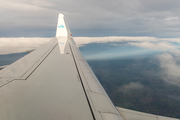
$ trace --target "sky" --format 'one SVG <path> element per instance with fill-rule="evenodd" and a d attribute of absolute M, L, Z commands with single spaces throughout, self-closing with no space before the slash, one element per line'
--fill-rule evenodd
<path fill-rule="evenodd" d="M 127 0 L 75 0 L 4 0 L 0 0 L 0 37 L 54 37 L 55 35 L 58 13 L 63 13 L 65 16 L 72 32 L 74 37 L 93 37 L 116 36 L 146 36 L 162 38 L 179 38 L 180 36 L 179 31 L 180 33 L 180 6 L 179 8 L 180 2 L 179 0 Z"/>
<path fill-rule="evenodd" d="M 180 38 L 180 1 L 178 0 L 127 0 L 90 0 L 27 0 L 5 0 L 7 1 L 0 0 L 0 49 L 0 54 L 18 53 L 33 49 L 45 43 L 55 36 L 58 13 L 63 13 L 65 16 L 75 40 L 78 45 L 81 46 L 92 43 L 112 43 L 112 46 L 119 46 L 119 42 L 125 42 L 129 45 L 149 50 L 160 51 L 163 53 L 157 56 L 160 65 L 166 75 L 164 79 L 168 79 L 173 78 L 173 83 L 179 82 L 180 77 L 179 73 L 180 69 L 180 52 L 179 48 Z"/>

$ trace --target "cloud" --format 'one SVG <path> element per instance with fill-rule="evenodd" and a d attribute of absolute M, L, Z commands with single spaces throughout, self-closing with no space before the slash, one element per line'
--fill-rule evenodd
<path fill-rule="evenodd" d="M 116 36 L 118 37 L 113 36 L 115 37 L 87 37 L 75 38 L 75 41 L 76 39 L 78 45 L 80 45 L 92 43 L 109 43 L 111 46 L 111 42 L 117 42 L 117 44 L 113 44 L 115 43 L 112 44 L 118 46 L 118 42 L 128 42 L 129 45 L 135 46 L 151 50 L 161 51 L 160 54 L 156 55 L 156 57 L 155 58 L 160 62 L 156 64 L 158 64 L 162 70 L 163 71 L 160 71 L 162 79 L 163 79 L 167 82 L 174 84 L 180 85 L 180 73 L 179 75 L 180 69 L 180 46 L 180 39 L 178 38 L 164 38 L 146 37 L 121 37 Z M 135 51 L 131 51 L 132 54 Z M 98 56 L 100 56 L 99 54 Z M 116 56 L 118 56 L 117 54 Z"/>
<path fill-rule="evenodd" d="M 169 1 L 167 0 L 161 0 L 157 1 L 153 0 L 127 0 L 129 1 L 121 0 L 112 0 L 114 1 L 102 0 L 97 1 L 95 0 L 88 1 L 78 0 L 74 1 L 70 0 L 30 0 L 32 1 L 17 0 L 15 1 L 11 0 L 1 1 L 0 8 L 0 36 L 3 37 L 53 37 L 55 33 L 57 18 L 57 13 L 63 13 L 66 17 L 70 27 L 74 36 L 133 36 L 145 36 L 168 37 L 180 37 L 179 33 L 180 31 L 180 25 L 179 21 L 180 15 L 179 0 L 173 0 Z"/>
<path fill-rule="evenodd" d="M 179 75 L 180 70 L 180 66 L 179 62 L 180 60 L 180 56 L 175 56 L 177 57 L 170 55 L 172 54 L 165 53 L 164 54 L 158 55 L 157 56 L 158 60 L 160 61 L 160 65 L 163 71 L 162 75 L 164 80 L 173 84 L 180 85 L 180 73 Z"/>
<path fill-rule="evenodd" d="M 166 95 L 170 98 L 176 100 L 180 100 L 180 96 L 176 95 L 174 95 L 168 94 L 170 95 Z"/>
<path fill-rule="evenodd" d="M 174 55 L 179 56 L 180 56 L 180 50 L 176 47 L 178 46 L 175 46 L 169 43 L 170 42 L 165 42 L 157 41 L 156 43 L 148 42 L 134 43 L 129 43 L 130 45 L 134 45 L 139 47 L 146 48 L 153 50 L 156 50 L 165 52 L 169 52 Z"/>
<path fill-rule="evenodd" d="M 161 78 L 170 83 L 176 84 L 180 84 L 180 73 L 179 75 L 180 67 L 180 49 L 179 51 L 180 45 L 179 47 L 180 39 L 178 38 L 166 38 L 146 37 L 136 37 L 116 36 L 113 36 L 109 37 L 74 37 L 75 42 L 76 41 L 77 45 L 81 46 L 92 43 L 108 43 L 108 45 L 123 48 L 122 44 L 118 44 L 124 42 L 125 42 L 130 45 L 139 47 L 151 50 L 161 51 L 161 54 L 156 55 L 156 59 L 160 62 L 157 64 L 159 64 L 162 70 L 161 72 L 162 76 L 163 77 Z M 38 47 L 52 39 L 50 38 L 26 38 L 20 37 L 22 38 L 0 38 L 0 54 L 8 54 L 13 53 L 24 52 L 28 50 L 31 50 Z M 127 48 L 125 48 L 129 50 L 128 51 L 124 51 L 121 53 L 117 51 L 120 49 L 116 49 L 113 51 L 113 49 L 110 49 L 108 54 L 105 52 L 97 53 L 92 56 L 97 58 L 102 56 L 103 57 L 105 56 L 111 58 L 109 57 L 115 58 L 121 56 L 121 57 L 125 55 L 131 55 L 131 56 L 136 52 L 141 53 L 145 54 L 147 50 L 139 49 L 141 51 L 135 51 L 131 46 L 131 49 Z M 133 85 L 137 87 L 139 85 L 132 83 L 130 85 L 134 86 Z M 126 85 L 124 88 L 128 88 Z M 113 54 L 109 54 L 112 53 L 113 52 Z"/>
<path fill-rule="evenodd" d="M 174 46 L 168 42 L 173 42 L 180 43 L 180 39 L 178 38 L 165 38 L 147 37 L 137 37 L 119 36 L 110 36 L 108 37 L 74 37 L 74 39 L 77 45 L 81 46 L 92 43 L 102 43 L 121 42 L 128 42 L 128 44 L 144 48 L 152 49 L 155 50 L 170 51 L 176 55 L 180 55 L 179 51 L 176 46 Z M 52 38 L 48 38 L 32 37 L 33 38 L 27 37 L 19 37 L 15 38 L 0 38 L 0 54 L 5 54 L 12 53 L 23 52 L 30 49 L 38 47 L 40 45 L 45 43 L 51 39 Z M 119 45 L 114 43 L 110 45 L 119 46 Z M 12 49 L 9 49 L 10 48 Z"/>
<path fill-rule="evenodd" d="M 43 44 L 44 44 L 50 40 L 52 38 L 0 38 L 0 54 L 6 54 L 15 53 L 26 52 L 27 50 L 31 50 L 36 48 Z"/>
<path fill-rule="evenodd" d="M 179 17 L 168 17 L 166 18 L 165 19 L 165 20 L 170 21 L 175 20 L 179 20 Z"/>
<path fill-rule="evenodd" d="M 128 41 L 133 42 L 175 42 L 180 43 L 180 38 L 162 38 L 150 37 L 146 36 L 148 37 L 139 36 L 141 37 L 137 37 L 121 36 L 111 36 L 107 37 L 74 37 L 74 39 L 78 45 L 88 44 L 93 43 L 101 43 L 116 42 L 122 42 L 126 41 L 126 42 Z M 129 44 L 136 45 L 140 45 L 139 43 L 135 44 L 137 43 L 131 43 Z M 142 43 L 144 44 L 146 43 Z"/>
<path fill-rule="evenodd" d="M 136 37 L 120 36 L 111 36 L 109 37 L 74 37 L 74 39 L 78 45 L 88 44 L 93 43 L 103 43 L 112 42 L 116 42 L 131 41 L 154 41 L 158 39 L 154 37 Z"/>
<path fill-rule="evenodd" d="M 164 53 L 156 55 L 156 57 L 155 57 L 159 62 L 160 68 L 162 69 L 161 74 L 162 79 L 163 79 L 167 82 L 178 85 L 180 85 L 180 73 L 179 75 L 180 69 L 180 56 L 179 41 L 169 39 L 169 40 L 166 39 L 165 41 L 161 41 L 151 42 L 152 41 L 144 42 L 129 42 L 130 45 L 134 45 L 140 47 L 153 50 L 161 51 Z M 173 43 L 174 42 L 176 43 Z"/>
<path fill-rule="evenodd" d="M 144 87 L 141 83 L 137 82 L 131 82 L 127 85 L 125 85 L 124 84 L 123 89 L 128 90 L 132 90 L 143 89 Z"/>

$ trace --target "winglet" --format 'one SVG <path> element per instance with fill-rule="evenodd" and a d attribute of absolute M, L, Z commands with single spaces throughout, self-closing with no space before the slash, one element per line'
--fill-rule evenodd
<path fill-rule="evenodd" d="M 58 41 L 60 52 L 60 54 L 64 54 L 64 51 L 68 38 L 69 37 L 71 33 L 69 28 L 65 20 L 64 15 L 59 13 L 57 27 L 56 36 Z"/>
<path fill-rule="evenodd" d="M 56 37 L 67 36 L 68 36 L 68 35 L 70 31 L 67 24 L 66 23 L 65 19 L 63 14 L 59 13 L 57 26 Z"/>

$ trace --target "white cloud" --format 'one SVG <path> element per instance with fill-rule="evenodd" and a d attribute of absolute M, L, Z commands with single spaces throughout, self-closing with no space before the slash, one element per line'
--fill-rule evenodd
<path fill-rule="evenodd" d="M 126 41 L 131 45 L 140 47 L 152 50 L 162 51 L 164 53 L 156 56 L 158 57 L 155 57 L 159 60 L 160 66 L 162 69 L 162 78 L 167 82 L 175 84 L 180 85 L 180 64 L 180 52 L 178 44 L 180 43 L 180 39 L 178 38 L 164 38 L 146 37 L 96 37 L 90 38 L 86 37 L 83 37 L 79 38 L 75 38 L 75 39 L 79 45 L 93 43 L 98 43 L 117 42 L 122 42 Z M 135 84 L 130 84 L 130 86 L 133 85 Z M 129 88 L 127 87 L 125 86 L 125 88 Z"/>
<path fill-rule="evenodd" d="M 129 44 L 144 48 L 153 50 L 162 51 L 163 53 L 156 56 L 156 57 L 159 61 L 160 66 L 162 70 L 161 72 L 162 76 L 161 77 L 166 81 L 173 84 L 180 85 L 180 55 L 180 51 L 179 46 L 174 45 L 169 42 L 178 42 L 179 44 L 179 41 L 168 39 L 170 40 L 165 39 L 167 40 L 162 42 L 161 41 L 151 42 L 141 42 L 139 43 L 129 42 Z"/>
<path fill-rule="evenodd" d="M 140 47 L 156 50 L 169 51 L 176 55 L 180 55 L 179 50 L 174 46 L 167 42 L 175 42 L 180 43 L 180 39 L 178 38 L 164 38 L 146 37 L 136 37 L 118 36 L 111 36 L 109 37 L 74 37 L 74 39 L 77 45 L 82 46 L 86 44 L 95 43 L 99 43 L 118 42 L 129 42 L 129 44 L 134 45 Z M 38 45 L 46 43 L 47 41 L 51 39 L 52 38 L 41 38 L 35 37 L 37 38 L 26 38 L 22 37 L 20 38 L 0 38 L 0 54 L 6 54 L 10 53 L 23 52 L 32 48 L 38 47 Z"/>
<path fill-rule="evenodd" d="M 74 37 L 75 42 L 80 46 L 87 44 L 94 43 L 109 43 L 109 45 L 117 45 L 113 43 L 110 42 L 127 42 L 131 45 L 140 47 L 153 50 L 161 51 L 164 53 L 156 56 L 158 57 L 156 57 L 159 61 L 160 66 L 162 69 L 162 74 L 163 79 L 173 84 L 180 83 L 180 73 L 179 75 L 180 69 L 180 53 L 179 46 L 170 43 L 176 42 L 174 43 L 180 43 L 180 39 L 178 38 L 165 38 L 145 37 L 135 37 L 117 36 L 114 36 L 110 37 Z M 50 38 L 0 38 L 0 54 L 5 54 L 23 52 L 36 48 L 50 40 L 52 39 Z M 137 84 L 131 83 L 130 86 L 138 86 Z M 128 86 L 123 87 L 128 89 Z M 130 52 L 133 53 L 133 52 L 134 51 Z"/>
<path fill-rule="evenodd" d="M 157 58 L 159 59 L 161 68 L 162 68 L 163 72 L 163 79 L 167 81 L 168 82 L 178 85 L 180 85 L 180 64 L 177 63 L 180 61 L 180 56 L 176 57 L 172 56 L 171 54 L 165 53 L 164 54 L 158 55 Z"/>
<path fill-rule="evenodd" d="M 137 42 L 164 42 L 164 46 L 164 47 L 168 46 L 165 42 L 175 42 L 180 43 L 180 38 L 164 38 L 148 37 L 137 37 L 121 36 L 110 36 L 108 37 L 74 37 L 74 39 L 78 45 L 88 44 L 93 43 L 100 43 L 115 42 L 121 42 L 126 41 Z M 132 43 L 132 45 L 139 45 L 139 43 L 135 44 L 137 43 Z M 142 43 L 144 44 L 146 43 Z"/>
<path fill-rule="evenodd" d="M 174 20 L 178 20 L 180 18 L 178 17 L 169 17 L 165 18 L 165 20 L 170 21 Z"/>
<path fill-rule="evenodd" d="M 0 54 L 6 54 L 15 53 L 26 52 L 27 50 L 31 50 L 36 48 L 43 44 L 44 44 L 52 38 L 0 38 Z"/>
<path fill-rule="evenodd" d="M 175 46 L 169 43 L 170 41 L 171 43 L 171 39 L 169 42 L 165 42 L 157 41 L 156 43 L 148 42 L 134 43 L 129 43 L 129 44 L 144 48 L 148 48 L 149 49 L 161 51 L 165 52 L 169 52 L 177 56 L 180 56 L 180 50 L 176 47 L 178 46 Z"/>
<path fill-rule="evenodd" d="M 125 85 L 124 84 L 123 89 L 128 90 L 134 90 L 139 89 L 143 89 L 144 87 L 141 83 L 137 82 L 131 82 L 127 85 Z"/>

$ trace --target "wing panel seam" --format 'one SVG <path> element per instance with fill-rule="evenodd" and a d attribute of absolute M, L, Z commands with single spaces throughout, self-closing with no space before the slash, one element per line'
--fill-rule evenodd
<path fill-rule="evenodd" d="M 78 74 L 82 87 L 84 92 L 89 106 L 93 119 L 96 120 L 95 117 L 95 116 L 92 109 L 91 105 L 86 92 L 84 85 L 82 81 L 82 79 L 80 75 L 79 69 L 78 69 L 76 61 L 71 47 L 70 42 L 69 44 L 70 48 L 73 58 L 75 64 Z"/>
<path fill-rule="evenodd" d="M 39 67 L 42 63 L 49 55 L 54 49 L 57 45 L 57 43 L 53 48 L 47 55 L 47 57 L 46 55 L 44 59 L 42 59 L 42 60 L 34 69 L 25 79 L 25 80 L 28 79 L 31 74 Z"/>

